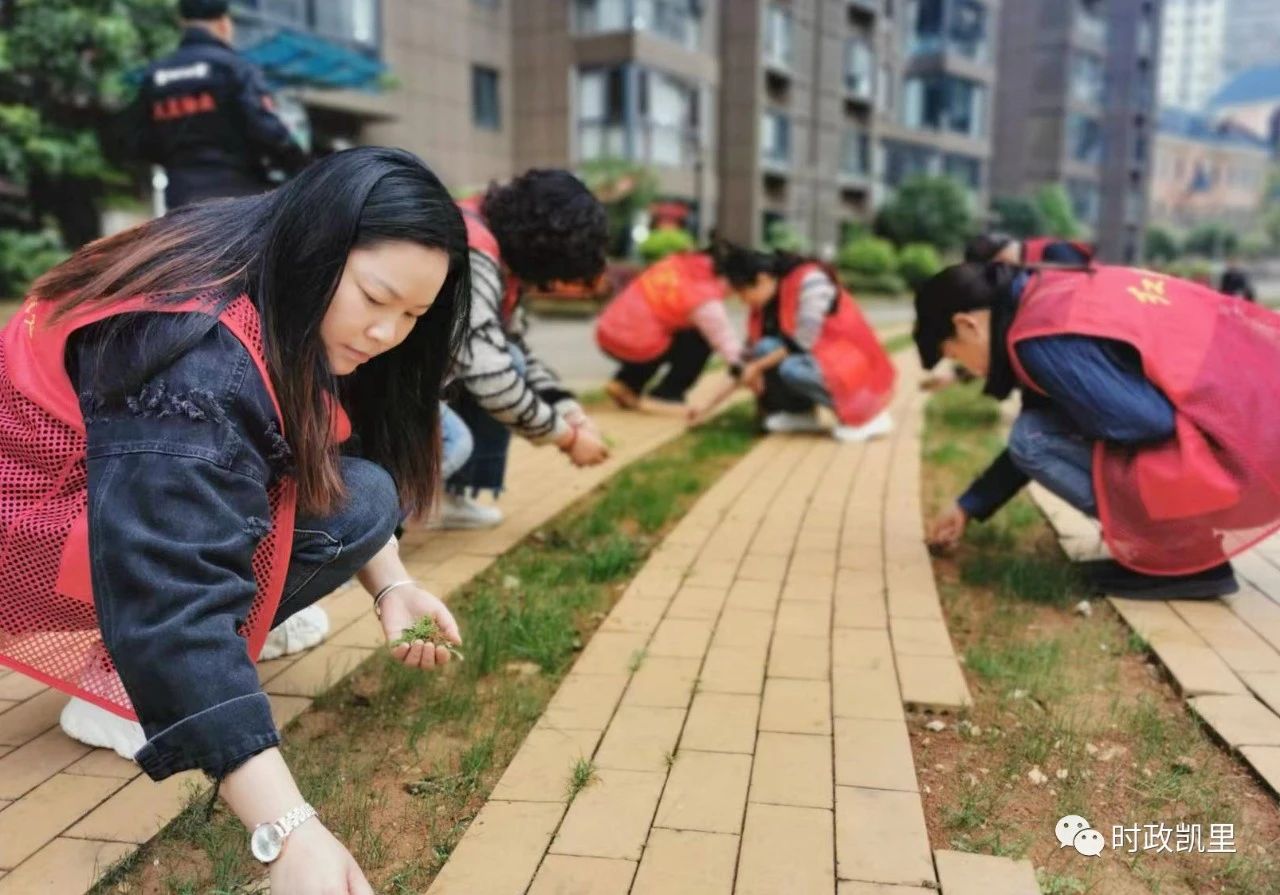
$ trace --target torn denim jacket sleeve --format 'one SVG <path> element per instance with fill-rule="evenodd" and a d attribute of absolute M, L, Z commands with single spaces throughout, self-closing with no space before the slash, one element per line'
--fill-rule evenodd
<path fill-rule="evenodd" d="M 239 629 L 257 592 L 251 565 L 256 544 L 271 527 L 267 495 L 279 439 L 271 400 L 248 352 L 227 329 L 212 323 L 171 361 L 173 338 L 189 315 L 149 314 L 107 342 L 100 323 L 79 332 L 68 352 L 68 364 L 86 420 L 90 550 L 94 597 L 103 637 L 149 741 L 135 756 L 145 772 L 156 781 L 183 770 L 201 769 L 217 780 L 257 753 L 280 742 L 268 705 Z M 123 393 L 111 376 L 147 371 Z"/>

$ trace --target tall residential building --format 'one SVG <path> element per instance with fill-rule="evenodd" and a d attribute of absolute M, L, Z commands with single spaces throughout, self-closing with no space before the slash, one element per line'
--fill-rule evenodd
<path fill-rule="evenodd" d="M 1264 66 L 1273 66 L 1280 62 L 1280 4 L 1273 0 L 1228 0 L 1228 11 L 1224 44 L 1221 87 L 1246 69 Z"/>
<path fill-rule="evenodd" d="M 1093 231 L 1103 258 L 1119 261 L 1139 255 L 1153 95 L 1159 0 L 1021 0 L 1003 5 L 997 89 L 995 161 L 991 188 L 996 196 L 1028 196 L 1046 184 L 1063 184 L 1077 217 Z"/>
<path fill-rule="evenodd" d="M 1200 111 L 1222 84 L 1224 55 L 1226 42 L 1229 0 L 1165 0 L 1163 15 L 1159 88 L 1160 107 Z"/>

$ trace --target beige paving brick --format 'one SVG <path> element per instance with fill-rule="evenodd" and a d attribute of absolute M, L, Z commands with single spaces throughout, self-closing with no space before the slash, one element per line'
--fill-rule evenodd
<path fill-rule="evenodd" d="M 908 731 L 904 721 L 843 718 L 835 718 L 835 780 L 838 785 L 897 790 L 916 792 L 918 788 Z"/>
<path fill-rule="evenodd" d="M 344 646 L 371 649 L 377 649 L 387 645 L 387 638 L 379 619 L 373 612 L 369 611 L 335 634 L 328 638 L 327 642 L 335 646 Z"/>
<path fill-rule="evenodd" d="M 37 785 L 91 752 L 91 748 L 69 738 L 58 728 L 54 728 L 0 758 L 0 798 L 15 800 Z"/>
<path fill-rule="evenodd" d="M 1040 890 L 1033 867 L 1029 861 L 944 850 L 939 850 L 934 853 L 939 881 L 946 895 L 1039 895 Z"/>
<path fill-rule="evenodd" d="M 19 867 L 0 879 L 0 895 L 35 895 L 39 893 L 79 893 L 88 890 L 100 876 L 122 858 L 134 850 L 132 845 L 118 842 L 57 838 L 49 843 Z"/>
<path fill-rule="evenodd" d="M 595 756 L 597 767 L 604 768 L 658 772 L 666 770 L 667 757 L 674 752 L 686 714 L 683 708 L 665 708 L 622 705 L 617 711 Z"/>
<path fill-rule="evenodd" d="M 838 885 L 838 895 L 936 895 L 937 890 L 931 888 L 917 887 L 908 887 L 856 881 L 840 881 Z"/>
<path fill-rule="evenodd" d="M 637 596 L 624 596 L 613 608 L 606 620 L 601 625 L 600 632 L 623 632 L 651 634 L 660 622 L 666 610 L 667 601 L 663 600 L 644 599 Z"/>
<path fill-rule="evenodd" d="M 265 685 L 282 674 L 290 667 L 298 662 L 306 654 L 296 654 L 271 660 L 257 662 L 255 668 L 260 684 Z"/>
<path fill-rule="evenodd" d="M 740 837 L 732 835 L 654 828 L 651 832 L 630 895 L 731 895 Z"/>
<path fill-rule="evenodd" d="M 1174 642 L 1157 641 L 1150 646 L 1177 684 L 1184 695 L 1225 694 L 1243 694 L 1248 690 L 1240 679 L 1211 647 Z"/>
<path fill-rule="evenodd" d="M 298 696 L 287 696 L 276 694 L 269 694 L 269 700 L 273 719 L 278 729 L 282 730 L 297 717 L 309 708 L 312 702 L 310 698 Z"/>
<path fill-rule="evenodd" d="M 1191 646 L 1206 646 L 1204 641 L 1167 603 L 1115 598 L 1108 598 L 1111 604 L 1137 634 L 1150 644 L 1179 643 Z"/>
<path fill-rule="evenodd" d="M 14 672 L 0 679 L 0 700 L 19 702 L 27 699 L 47 689 L 47 685 L 23 674 Z"/>
<path fill-rule="evenodd" d="M 547 726 L 560 729 L 580 729 L 601 731 L 606 727 L 628 681 L 628 675 L 588 675 L 571 673 L 562 682 L 539 722 L 539 726 Z M 645 659 L 640 674 L 656 661 L 651 657 Z"/>
<path fill-rule="evenodd" d="M 767 611 L 772 611 L 778 604 L 781 591 L 780 582 L 772 581 L 744 580 L 740 578 L 731 587 L 725 605 L 726 609 L 741 609 Z"/>
<path fill-rule="evenodd" d="M 491 793 L 491 798 L 501 801 L 537 801 L 566 802 L 568 798 L 568 786 L 574 765 L 581 759 L 590 759 L 600 736 L 597 730 L 567 730 L 536 726 L 529 733 Z"/>
<path fill-rule="evenodd" d="M 897 662 L 900 690 L 904 704 L 929 709 L 945 710 L 965 707 L 972 704 L 972 699 L 957 661 L 953 658 L 909 656 L 900 656 Z"/>
<path fill-rule="evenodd" d="M 59 715 L 69 698 L 63 693 L 51 689 L 47 689 L 11 708 L 0 715 L 0 745 L 20 746 L 49 730 L 57 724 Z"/>
<path fill-rule="evenodd" d="M 524 895 L 535 873 L 565 809 L 560 803 L 506 802 L 490 799 L 475 818 L 428 891 L 432 895 Z"/>
<path fill-rule="evenodd" d="M 701 659 L 705 653 L 713 630 L 713 621 L 667 618 L 659 624 L 647 648 L 648 655 L 654 657 L 671 657 Z"/>
<path fill-rule="evenodd" d="M 677 594 L 667 609 L 667 618 L 702 620 L 715 620 L 726 600 L 727 590 L 722 587 L 700 587 L 687 583 Z"/>
<path fill-rule="evenodd" d="M 19 704 L 16 700 L 0 700 L 0 714 L 1 714 Z"/>
<path fill-rule="evenodd" d="M 1265 781 L 1275 794 L 1280 795 L 1280 747 L 1272 746 L 1247 746 L 1241 749 L 1242 754 Z"/>
<path fill-rule="evenodd" d="M 785 603 L 793 601 L 804 602 L 815 602 L 829 607 L 833 599 L 834 587 L 834 574 L 825 575 L 799 574 L 794 573 L 795 565 L 792 565 L 793 573 L 788 576 L 782 590 L 781 601 Z"/>
<path fill-rule="evenodd" d="M 681 749 L 706 751 L 750 753 L 754 751 L 756 728 L 760 707 L 760 698 L 756 695 L 717 693 L 700 690 L 694 697 L 680 742 Z"/>
<path fill-rule="evenodd" d="M 642 657 L 648 638 L 646 634 L 599 631 L 593 636 L 573 666 L 574 674 L 605 674 L 624 675 L 630 673 L 632 664 Z"/>
<path fill-rule="evenodd" d="M 837 718 L 862 718 L 888 720 L 902 719 L 904 714 L 895 671 L 890 665 L 871 669 L 838 668 L 833 673 L 833 715 Z"/>
<path fill-rule="evenodd" d="M 1194 697 L 1188 700 L 1189 704 L 1214 731 L 1231 746 L 1238 748 L 1244 746 L 1280 746 L 1280 718 L 1253 696 L 1209 695 Z"/>
<path fill-rule="evenodd" d="M 792 895 L 833 892 L 835 888 L 835 870 L 832 852 L 832 812 L 828 810 L 753 803 L 748 808 L 738 866 L 735 895 Z"/>
<path fill-rule="evenodd" d="M 666 777 L 665 773 L 643 772 L 612 769 L 598 769 L 597 779 L 579 792 L 570 807 L 551 846 L 551 853 L 623 859 L 639 862 L 642 851 Z"/>
<path fill-rule="evenodd" d="M 1274 602 L 1270 597 L 1245 583 L 1238 593 L 1222 598 L 1222 602 L 1229 607 L 1232 612 L 1246 623 L 1276 650 L 1280 650 L 1280 603 Z"/>
<path fill-rule="evenodd" d="M 935 887 L 936 883 L 922 807 L 918 794 L 885 790 L 836 786 L 836 848 L 839 878 L 913 886 Z"/>
<path fill-rule="evenodd" d="M 1237 672 L 1280 672 L 1280 654 L 1230 610 L 1219 602 L 1173 601 L 1169 605 L 1216 650 L 1230 668 Z"/>
<path fill-rule="evenodd" d="M 833 805 L 832 776 L 832 739 L 827 736 L 760 732 L 753 767 L 749 801 L 830 809 Z"/>
<path fill-rule="evenodd" d="M 785 678 L 827 680 L 830 676 L 830 644 L 827 636 L 815 637 L 779 634 L 774 637 L 770 652 L 767 674 L 769 678 Z"/>
<path fill-rule="evenodd" d="M 679 589 L 683 582 L 681 573 L 654 567 L 652 558 L 644 569 L 634 578 L 628 587 L 625 595 L 633 595 L 642 599 L 668 602 Z"/>
<path fill-rule="evenodd" d="M 751 772 L 751 759 L 749 755 L 687 751 L 681 750 L 676 757 L 654 823 L 656 827 L 717 833 L 736 833 L 740 832 Z"/>
<path fill-rule="evenodd" d="M 752 553 L 747 555 L 743 560 L 737 572 L 737 579 L 742 580 L 771 582 L 780 582 L 785 578 L 788 560 L 788 556 L 781 556 L 761 555 Z"/>
<path fill-rule="evenodd" d="M 760 695 L 762 691 L 767 654 L 767 646 L 755 648 L 720 646 L 713 644 L 708 652 L 699 681 L 699 689 L 703 691 Z"/>
<path fill-rule="evenodd" d="M 58 774 L 43 783 L 9 806 L 0 816 L 0 869 L 11 870 L 33 854 L 94 808 L 104 799 L 125 784 L 121 779 Z"/>
<path fill-rule="evenodd" d="M 832 632 L 832 651 L 833 667 L 838 670 L 851 669 L 871 670 L 883 668 L 893 669 L 894 664 L 891 642 L 888 632 L 883 629 L 854 629 L 838 629 Z"/>
<path fill-rule="evenodd" d="M 632 677 L 623 698 L 623 705 L 686 708 L 689 704 L 695 682 L 698 678 L 699 660 L 695 659 L 653 656 L 649 655 L 645 659 L 641 667 Z"/>
<path fill-rule="evenodd" d="M 942 613 L 930 562 L 927 553 L 921 549 L 908 565 L 886 563 L 886 590 L 889 615 L 904 618 L 927 618 L 942 619 Z"/>
<path fill-rule="evenodd" d="M 200 772 L 191 771 L 175 775 L 157 783 L 144 775 L 134 779 L 100 805 L 67 832 L 69 837 L 135 843 L 140 844 L 151 838 L 185 807 L 195 793 L 203 793 L 207 788 L 207 782 Z"/>
<path fill-rule="evenodd" d="M 1270 673 L 1244 673 L 1242 678 L 1252 692 L 1276 714 L 1280 714 L 1280 674 Z"/>
<path fill-rule="evenodd" d="M 284 695 L 314 697 L 324 692 L 343 679 L 374 653 L 369 649 L 322 644 L 309 652 L 282 673 L 269 681 L 265 688 L 269 693 Z"/>
<path fill-rule="evenodd" d="M 703 560 L 699 559 L 691 568 L 690 573 L 685 580 L 685 584 L 698 587 L 728 588 L 733 581 L 739 565 L 736 560 Z"/>
<path fill-rule="evenodd" d="M 635 861 L 550 854 L 545 858 L 534 879 L 528 895 L 627 895 L 637 866 Z"/>
<path fill-rule="evenodd" d="M 370 612 L 372 599 L 358 584 L 350 583 L 324 598 L 319 603 L 325 610 L 330 619 L 331 629 L 339 630 Z"/>
<path fill-rule="evenodd" d="M 800 680 L 769 678 L 765 684 L 759 730 L 764 731 L 831 735 L 831 689 L 829 681 Z"/>
<path fill-rule="evenodd" d="M 774 625 L 773 613 L 752 610 L 726 609 L 718 620 L 711 642 L 715 646 L 754 647 L 766 647 L 770 640 Z"/>
<path fill-rule="evenodd" d="M 831 625 L 831 611 L 827 605 L 819 602 L 792 601 L 782 603 L 778 609 L 775 626 L 777 633 L 789 635 L 816 636 L 827 636 Z"/>
<path fill-rule="evenodd" d="M 66 767 L 65 773 L 104 777 L 113 777 L 127 780 L 132 779 L 141 773 L 139 766 L 133 761 L 122 758 L 110 749 L 93 749 L 82 758 Z"/>
<path fill-rule="evenodd" d="M 892 618 L 890 628 L 894 651 L 897 655 L 918 656 L 951 657 L 955 655 L 951 640 L 945 623 L 936 619 L 914 619 Z"/>

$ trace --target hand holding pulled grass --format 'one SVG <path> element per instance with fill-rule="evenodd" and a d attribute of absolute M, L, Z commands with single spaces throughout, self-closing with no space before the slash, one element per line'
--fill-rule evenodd
<path fill-rule="evenodd" d="M 398 660 L 411 667 L 427 669 L 447 664 L 452 656 L 462 660 L 462 654 L 456 649 L 462 642 L 457 624 L 449 610 L 439 598 L 417 586 L 404 586 L 388 593 L 381 602 L 381 622 L 393 655 Z"/>

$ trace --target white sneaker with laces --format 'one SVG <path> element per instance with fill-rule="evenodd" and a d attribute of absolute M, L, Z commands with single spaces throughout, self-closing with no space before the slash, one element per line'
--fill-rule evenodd
<path fill-rule="evenodd" d="M 859 426 L 853 426 L 839 425 L 832 430 L 833 437 L 838 441 L 848 443 L 861 442 L 884 436 L 892 432 L 893 428 L 892 419 L 888 411 L 883 411 L 871 420 Z"/>
<path fill-rule="evenodd" d="M 141 724 L 131 721 L 78 697 L 72 697 L 60 714 L 60 726 L 67 736 L 92 747 L 110 749 L 123 758 L 133 761 L 136 754 L 145 744 L 147 740 Z"/>
<path fill-rule="evenodd" d="M 330 629 L 330 624 L 325 610 L 319 606 L 311 605 L 297 612 L 269 632 L 259 657 L 260 662 L 300 652 L 318 645 L 324 640 Z"/>
<path fill-rule="evenodd" d="M 805 433 L 826 431 L 826 427 L 822 425 L 816 413 L 812 412 L 801 413 L 787 412 L 775 412 L 767 416 L 764 421 L 764 427 L 768 432 L 777 433 Z"/>
<path fill-rule="evenodd" d="M 490 528 L 498 525 L 505 519 L 502 512 L 497 506 L 485 506 L 470 496 L 445 493 L 442 498 L 439 513 L 428 522 L 428 527 L 433 529 L 460 530 Z"/>

